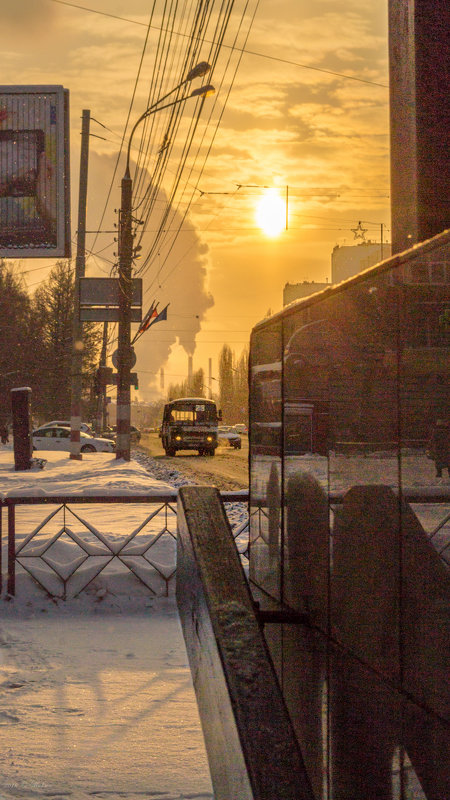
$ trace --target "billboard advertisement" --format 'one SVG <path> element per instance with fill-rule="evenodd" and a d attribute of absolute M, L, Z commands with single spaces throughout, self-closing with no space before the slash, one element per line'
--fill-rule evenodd
<path fill-rule="evenodd" d="M 61 86 L 0 86 L 0 257 L 19 258 L 70 257 L 70 213 L 68 91 Z"/>

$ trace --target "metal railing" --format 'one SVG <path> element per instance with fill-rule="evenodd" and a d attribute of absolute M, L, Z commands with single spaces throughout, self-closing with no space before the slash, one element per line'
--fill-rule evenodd
<path fill-rule="evenodd" d="M 14 496 L 0 500 L 0 593 L 3 589 L 2 560 L 2 516 L 4 507 L 7 517 L 7 564 L 6 591 L 9 596 L 15 596 L 17 566 L 25 571 L 49 596 L 65 600 L 86 590 L 102 574 L 117 568 L 124 573 L 129 573 L 154 596 L 167 596 L 171 590 L 176 572 L 177 495 L 175 491 L 149 495 L 102 495 Z M 123 529 L 112 534 L 104 520 L 107 505 L 136 505 L 132 530 L 126 530 L 127 524 L 120 525 Z M 236 523 L 231 516 L 230 523 L 239 553 L 244 560 L 248 560 L 248 512 L 242 521 L 242 513 Z M 231 511 L 235 502 L 248 504 L 248 492 L 221 492 L 225 508 Z M 47 512 L 43 517 L 39 514 L 38 507 L 45 507 Z M 173 559 L 168 561 L 167 552 L 173 552 Z M 92 507 L 87 515 L 86 505 Z"/>

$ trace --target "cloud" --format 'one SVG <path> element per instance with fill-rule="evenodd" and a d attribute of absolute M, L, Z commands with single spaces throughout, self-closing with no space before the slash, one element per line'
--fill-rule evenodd
<path fill-rule="evenodd" d="M 148 268 L 144 268 L 142 273 L 144 298 L 143 313 L 147 311 L 153 300 L 159 301 L 159 312 L 169 303 L 168 319 L 151 327 L 136 343 L 137 370 L 140 375 L 140 394 L 148 399 L 155 394 L 160 368 L 166 364 L 172 351 L 180 345 L 188 356 L 196 351 L 196 341 L 208 311 L 215 303 L 209 288 L 209 250 L 192 224 L 188 219 L 183 222 L 181 233 L 169 255 L 170 239 L 163 241 Z M 87 250 L 94 249 L 97 255 L 88 259 L 86 276 L 109 277 L 112 268 L 117 262 L 114 228 L 118 216 L 111 210 L 120 206 L 119 186 L 122 173 L 120 168 L 113 182 L 112 200 L 103 221 L 101 234 L 87 233 Z M 115 158 L 109 155 L 99 155 L 93 151 L 89 159 L 87 231 L 95 231 L 98 227 L 106 196 L 114 170 Z M 158 226 L 158 214 L 156 219 L 150 217 L 147 224 L 147 232 L 142 239 L 142 258 L 136 261 L 137 271 L 142 266 L 154 239 L 154 231 Z M 76 221 L 77 191 L 76 179 L 78 175 L 79 151 L 74 146 L 72 170 L 73 174 L 72 220 Z M 182 223 L 181 211 L 175 211 L 168 226 L 172 231 Z M 159 200 L 164 202 L 165 196 L 161 194 Z M 138 326 L 132 325 L 132 332 L 136 331 Z"/>
<path fill-rule="evenodd" d="M 46 0 L 13 0 L 10 2 L 3 2 L 0 7 L 0 22 L 2 26 L 7 26 L 20 29 L 21 34 L 27 33 L 31 34 L 33 30 L 35 34 L 37 29 L 41 29 L 48 25 L 55 17 L 57 12 L 54 6 Z"/>
<path fill-rule="evenodd" d="M 192 226 L 183 225 L 184 232 L 179 238 L 165 266 L 161 266 L 164 262 L 165 253 L 164 249 L 157 255 L 148 274 L 144 275 L 144 314 L 154 299 L 159 301 L 159 311 L 169 303 L 168 319 L 151 327 L 136 344 L 136 351 L 138 358 L 138 370 L 142 371 L 140 382 L 140 391 L 143 396 L 151 391 L 160 368 L 166 364 L 171 353 L 179 342 L 187 355 L 193 355 L 196 349 L 196 340 L 208 311 L 214 304 L 214 300 L 208 289 L 208 271 L 209 265 L 208 250 Z M 173 220 L 173 228 L 181 219 L 178 213 Z M 147 249 L 144 243 L 143 253 Z"/>

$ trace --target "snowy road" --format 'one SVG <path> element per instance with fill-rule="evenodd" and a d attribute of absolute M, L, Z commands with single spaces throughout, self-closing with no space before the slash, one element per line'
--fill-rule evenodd
<path fill-rule="evenodd" d="M 148 613 L 108 612 L 75 613 L 71 604 L 50 608 L 47 601 L 27 614 L 23 607 L 4 611 L 0 624 L 0 723 L 3 745 L 0 755 L 0 798 L 71 798 L 81 800 L 85 798 L 169 800 L 210 800 L 212 791 L 196 703 L 174 600 L 158 600 Z"/>
<path fill-rule="evenodd" d="M 166 457 L 161 444 L 161 440 L 157 434 L 144 434 L 139 447 L 134 453 L 135 457 L 138 451 L 152 457 L 152 464 L 164 471 L 164 476 L 173 471 L 181 472 L 190 483 L 214 485 L 220 489 L 231 491 L 248 488 L 249 483 L 248 474 L 248 437 L 244 435 L 241 437 L 242 443 L 241 451 L 230 447 L 225 441 L 221 440 L 213 458 L 206 456 L 199 456 L 196 451 L 182 451 L 173 457 Z M 165 476 L 163 480 L 169 480 Z"/>

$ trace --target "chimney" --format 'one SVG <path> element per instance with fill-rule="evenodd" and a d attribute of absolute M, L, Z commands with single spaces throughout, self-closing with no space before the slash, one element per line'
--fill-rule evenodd
<path fill-rule="evenodd" d="M 188 356 L 188 379 L 187 377 L 189 393 L 191 393 L 192 389 L 193 381 L 193 358 L 192 356 Z"/>

